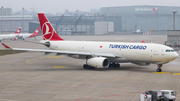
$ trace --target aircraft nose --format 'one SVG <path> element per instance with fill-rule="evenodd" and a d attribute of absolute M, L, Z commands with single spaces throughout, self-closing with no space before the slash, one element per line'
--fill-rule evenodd
<path fill-rule="evenodd" d="M 172 58 L 173 60 L 179 57 L 179 54 L 176 52 L 175 51 L 172 55 Z"/>

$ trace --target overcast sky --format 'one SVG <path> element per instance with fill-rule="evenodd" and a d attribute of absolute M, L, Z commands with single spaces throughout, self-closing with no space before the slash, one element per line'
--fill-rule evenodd
<path fill-rule="evenodd" d="M 141 5 L 149 5 L 166 6 L 179 6 L 180 8 L 180 0 L 0 0 L 0 6 L 2 6 L 5 8 L 9 7 L 12 8 L 13 12 L 17 11 L 22 10 L 22 6 L 23 7 L 27 10 L 32 11 L 31 7 L 32 9 L 34 6 L 34 10 L 38 12 L 47 13 L 51 13 L 55 14 L 57 12 L 64 12 L 65 9 L 67 9 L 71 11 L 79 10 L 82 11 L 90 11 L 90 9 L 98 9 L 102 7 L 122 6 L 126 6 Z"/>

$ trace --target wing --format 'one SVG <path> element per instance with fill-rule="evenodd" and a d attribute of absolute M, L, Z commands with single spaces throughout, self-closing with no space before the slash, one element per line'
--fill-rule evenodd
<path fill-rule="evenodd" d="M 18 48 L 12 48 L 3 43 L 2 44 L 3 46 L 8 49 L 17 50 L 27 51 L 40 52 L 44 52 L 46 54 L 52 53 L 56 53 L 56 55 L 64 55 L 62 54 L 69 55 L 79 55 L 80 57 L 83 56 L 83 57 L 90 56 L 90 57 L 99 56 L 110 58 L 124 58 L 121 56 L 116 54 L 104 53 L 89 52 L 85 52 L 71 51 L 67 51 L 55 50 L 51 50 L 37 49 L 32 49 Z"/>

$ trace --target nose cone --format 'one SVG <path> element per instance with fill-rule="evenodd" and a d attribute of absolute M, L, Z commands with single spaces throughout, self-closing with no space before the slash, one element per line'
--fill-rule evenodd
<path fill-rule="evenodd" d="M 171 60 L 173 60 L 179 57 L 179 54 L 176 52 L 174 52 L 171 56 Z"/>

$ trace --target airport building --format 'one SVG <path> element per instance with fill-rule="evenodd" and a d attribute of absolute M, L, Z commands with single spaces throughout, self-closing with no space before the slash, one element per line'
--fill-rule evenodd
<path fill-rule="evenodd" d="M 173 29 L 173 15 L 172 11 L 175 10 L 177 11 L 176 16 L 176 27 L 175 29 L 180 30 L 180 7 L 168 6 L 156 6 L 144 5 L 142 6 L 129 6 L 111 7 L 102 7 L 100 10 L 100 16 L 104 16 L 105 20 L 108 21 L 113 21 L 115 24 L 115 31 L 131 31 L 139 29 L 144 30 L 164 31 L 165 31 Z"/>
<path fill-rule="evenodd" d="M 3 8 L 1 7 L 0 13 L 0 17 L 1 15 L 6 16 L 12 16 L 12 8 Z"/>
<path fill-rule="evenodd" d="M 65 15 L 59 16 L 47 16 L 50 22 L 51 22 L 55 29 L 58 34 L 67 34 L 71 35 L 76 34 L 108 34 L 122 32 L 132 32 L 139 29 L 143 31 L 145 30 L 158 31 L 163 31 L 172 30 L 173 28 L 173 15 L 172 11 L 176 10 L 175 19 L 176 22 L 175 27 L 176 30 L 180 30 L 180 7 L 168 6 L 157 6 L 144 5 L 140 6 L 130 6 L 110 7 L 104 7 L 100 8 L 99 13 L 98 15 L 91 16 L 83 15 L 79 15 L 69 16 Z M 31 28 L 31 25 L 35 25 L 32 22 L 29 26 L 29 29 L 34 29 L 36 28 Z M 28 32 L 33 32 L 34 30 L 30 31 Z"/>
<path fill-rule="evenodd" d="M 28 15 L 23 15 L 25 16 L 0 16 L 0 31 L 1 33 L 1 29 L 3 34 L 7 33 L 11 33 L 15 32 L 18 27 L 19 27 L 23 28 L 21 30 L 22 33 L 30 31 L 29 30 L 29 22 L 33 21 L 33 17 Z"/>
<path fill-rule="evenodd" d="M 85 15 L 77 16 L 71 16 L 63 15 L 61 16 L 47 16 L 48 19 L 56 31 L 59 35 L 68 35 L 85 34 L 94 34 L 95 30 L 95 22 L 99 22 L 102 21 L 100 16 L 83 16 Z M 33 32 L 35 29 L 34 25 L 35 26 L 39 26 L 38 21 L 39 22 L 37 18 L 37 21 L 37 22 L 31 22 L 29 24 L 29 29 L 33 29 L 31 30 L 29 30 L 29 32 Z"/>

